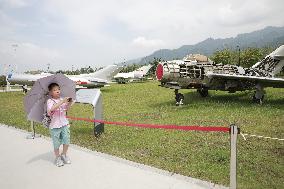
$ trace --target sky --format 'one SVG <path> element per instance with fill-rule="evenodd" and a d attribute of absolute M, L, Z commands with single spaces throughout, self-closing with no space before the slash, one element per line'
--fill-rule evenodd
<path fill-rule="evenodd" d="M 0 75 L 10 70 L 17 72 L 23 72 L 29 70 L 47 70 L 48 65 L 52 71 L 60 70 L 69 70 L 88 66 L 99 67 L 134 59 L 148 55 L 159 49 L 174 49 L 184 45 L 195 44 L 210 37 L 217 38 L 235 37 L 237 34 L 250 32 L 261 29 L 267 26 L 284 26 L 283 12 L 284 0 L 173 0 L 65 0 L 0 0 Z"/>

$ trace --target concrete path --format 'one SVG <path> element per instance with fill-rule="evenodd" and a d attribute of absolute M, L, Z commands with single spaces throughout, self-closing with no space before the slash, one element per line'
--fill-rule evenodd
<path fill-rule="evenodd" d="M 71 144 L 69 152 L 72 162 L 72 164 L 61 167 L 56 167 L 53 163 L 54 159 L 51 142 L 50 138 L 42 137 L 34 139 L 26 139 L 27 132 L 0 124 L 0 188 L 3 189 L 64 189 L 92 188 L 101 189 L 193 189 L 216 188 L 226 188 L 221 186 L 217 186 L 211 183 L 179 175 L 119 158 L 105 154 L 88 150 Z"/>

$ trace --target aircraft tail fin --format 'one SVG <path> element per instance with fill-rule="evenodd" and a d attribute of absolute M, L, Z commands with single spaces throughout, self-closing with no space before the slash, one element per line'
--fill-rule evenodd
<path fill-rule="evenodd" d="M 106 80 L 108 81 L 112 81 L 111 80 L 115 74 L 116 75 L 122 68 L 122 66 L 114 65 L 110 65 L 108 66 L 107 66 L 100 70 L 95 72 L 96 73 L 89 74 L 90 77 L 93 77 Z"/>
<path fill-rule="evenodd" d="M 268 55 L 261 61 L 252 66 L 253 69 L 257 69 L 264 72 L 268 73 L 273 76 L 281 72 L 281 71 L 284 66 L 284 45 L 282 45 L 274 51 Z"/>
<path fill-rule="evenodd" d="M 135 71 L 135 72 L 139 72 L 140 74 L 145 75 L 148 73 L 152 66 L 150 63 L 149 65 L 145 66 L 143 66 L 140 68 L 136 70 Z"/>

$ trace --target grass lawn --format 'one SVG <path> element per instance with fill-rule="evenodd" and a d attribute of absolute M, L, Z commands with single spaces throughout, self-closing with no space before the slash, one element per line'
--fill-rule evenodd
<path fill-rule="evenodd" d="M 194 90 L 180 90 L 186 96 L 185 105 L 181 107 L 176 107 L 172 90 L 159 87 L 157 82 L 151 81 L 143 83 L 132 83 L 123 85 L 113 84 L 109 87 L 102 88 L 105 120 L 112 121 L 123 121 L 139 123 L 191 125 L 214 126 L 227 126 L 231 123 L 237 123 L 241 128 L 241 132 L 273 137 L 284 138 L 284 89 L 278 89 L 268 88 L 264 104 L 260 106 L 251 102 L 252 92 L 246 92 L 231 94 L 223 92 L 210 91 L 210 97 L 202 98 Z M 93 135 L 92 123 L 72 121 L 71 126 L 72 143 L 94 150 L 110 154 L 184 175 L 209 181 L 228 186 L 229 182 L 229 168 L 230 146 L 229 134 L 225 133 L 211 132 L 179 131 L 156 129 L 147 129 L 109 125 L 105 125 L 105 133 L 97 140 Z M 282 188 L 284 183 L 284 141 L 253 138 L 247 138 L 246 142 L 239 134 L 238 141 L 238 188 Z M 29 129 L 29 124 L 26 120 L 23 107 L 23 100 L 24 94 L 20 92 L 12 92 L 10 93 L 0 93 L 0 122 L 27 130 Z M 93 113 L 90 105 L 75 104 L 70 111 L 69 116 L 92 118 Z M 48 130 L 37 124 L 37 132 L 49 136 Z"/>

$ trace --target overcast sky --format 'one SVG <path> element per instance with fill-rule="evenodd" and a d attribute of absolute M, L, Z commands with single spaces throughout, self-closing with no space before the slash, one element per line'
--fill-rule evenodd
<path fill-rule="evenodd" d="M 284 0 L 173 0 L 0 0 L 0 74 L 9 66 L 19 72 L 29 70 L 46 69 L 49 63 L 51 70 L 65 69 L 78 68 L 85 66 L 99 67 L 148 55 L 154 51 L 163 48 L 173 49 L 185 45 L 195 44 L 209 37 L 218 38 L 234 37 L 238 34 L 261 29 L 267 26 L 284 26 L 283 12 Z"/>

